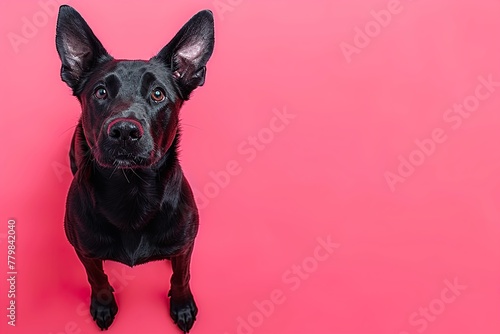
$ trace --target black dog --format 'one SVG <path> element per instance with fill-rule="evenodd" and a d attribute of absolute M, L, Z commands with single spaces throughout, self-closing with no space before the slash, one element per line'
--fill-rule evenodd
<path fill-rule="evenodd" d="M 190 288 L 190 260 L 198 227 L 198 214 L 192 192 L 178 162 L 177 151 L 180 136 L 179 123 L 179 111 L 194 89 L 204 84 L 206 67 L 214 46 L 213 14 L 209 11 L 202 11 L 192 17 L 168 44 L 155 56 L 148 61 L 136 60 L 115 60 L 110 56 L 79 13 L 69 6 L 61 6 L 57 23 L 56 46 L 62 63 L 61 76 L 81 103 L 82 113 L 73 137 L 70 153 L 71 169 L 74 175 L 67 199 L 65 222 L 66 235 L 86 270 L 91 288 L 90 312 L 100 329 L 106 329 L 111 325 L 118 310 L 113 291 L 103 270 L 103 260 L 113 260 L 132 266 L 155 260 L 171 259 L 173 271 L 170 292 L 170 315 L 181 330 L 189 332 L 198 312 Z"/>

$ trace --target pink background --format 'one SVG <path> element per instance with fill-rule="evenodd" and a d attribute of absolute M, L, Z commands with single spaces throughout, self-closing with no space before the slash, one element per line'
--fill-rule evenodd
<path fill-rule="evenodd" d="M 85 18 L 111 54 L 119 58 L 148 58 L 160 49 L 195 12 L 206 7 L 215 11 L 216 47 L 208 66 L 207 82 L 183 108 L 182 164 L 200 202 L 201 227 L 193 258 L 192 288 L 201 313 L 191 333 L 359 333 L 390 334 L 439 333 L 499 334 L 500 325 L 500 86 L 483 86 L 480 77 L 500 82 L 500 2 L 492 0 L 442 1 L 314 1 L 91 1 L 75 0 L 70 2 Z M 6 326 L 7 280 L 1 279 L 1 333 L 98 333 L 88 314 L 89 289 L 83 269 L 62 231 L 65 197 L 71 180 L 67 155 L 71 135 L 80 113 L 78 102 L 59 78 L 60 63 L 54 45 L 55 13 L 34 1 L 1 1 L 0 6 L 1 195 L 0 268 L 6 277 L 7 219 L 14 218 L 17 224 L 17 327 Z M 171 268 L 161 261 L 133 268 L 110 262 L 104 265 L 117 292 L 119 313 L 108 333 L 178 333 L 168 314 L 166 295 Z M 8 37 L 22 35 L 25 22 L 36 22 L 35 31 L 24 28 L 25 42 L 13 48 Z M 330 237 L 336 248 L 327 253 L 319 241 Z M 471 112 L 461 115 L 449 108 L 464 103 Z M 403 174 L 391 187 L 385 176 L 399 171 Z M 275 112 L 291 114 L 286 124 L 275 120 Z M 216 11 L 217 3 L 227 3 L 226 12 Z M 349 43 L 352 55 L 342 53 Z M 258 150 L 250 143 L 256 135 Z M 358 33 L 366 28 L 372 37 Z M 213 182 L 213 175 L 219 175 L 219 185 Z M 228 163 L 233 175 L 225 174 Z"/>

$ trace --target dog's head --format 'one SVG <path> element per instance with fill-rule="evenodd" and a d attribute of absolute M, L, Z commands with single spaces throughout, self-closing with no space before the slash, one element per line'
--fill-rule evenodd
<path fill-rule="evenodd" d="M 82 105 L 82 124 L 85 137 L 95 159 L 101 166 L 127 168 L 152 166 L 164 156 L 172 144 L 177 133 L 179 111 L 183 103 L 197 86 L 202 86 L 205 80 L 206 64 L 212 54 L 214 46 L 214 26 L 212 13 L 207 10 L 199 12 L 188 21 L 168 44 L 155 56 L 148 61 L 136 60 L 116 60 L 108 53 L 79 13 L 69 6 L 60 6 L 56 32 L 56 44 L 58 53 L 62 63 L 61 78 L 71 89 Z"/>

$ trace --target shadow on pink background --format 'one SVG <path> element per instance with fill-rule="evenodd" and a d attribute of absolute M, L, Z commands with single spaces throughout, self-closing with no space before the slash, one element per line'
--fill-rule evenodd
<path fill-rule="evenodd" d="M 216 49 L 208 65 L 207 82 L 183 108 L 182 165 L 200 204 L 201 225 L 192 263 L 192 288 L 201 313 L 191 333 L 229 334 L 242 333 L 458 334 L 498 334 L 500 330 L 500 40 L 500 2 L 491 0 L 475 1 L 235 1 L 69 1 L 82 14 L 111 54 L 118 58 L 148 58 L 157 52 L 197 10 L 207 8 L 215 11 Z M 0 242 L 2 333 L 98 333 L 88 314 L 89 287 L 82 267 L 64 236 L 62 223 L 65 199 L 71 179 L 67 156 L 70 139 L 81 109 L 59 76 L 60 63 L 54 45 L 56 0 L 0 2 L 1 199 Z M 179 333 L 168 314 L 166 294 L 171 270 L 167 263 L 157 262 L 133 268 L 110 262 L 104 265 L 117 294 L 119 313 L 108 333 Z M 7 220 L 16 220 L 16 327 L 7 325 Z"/>

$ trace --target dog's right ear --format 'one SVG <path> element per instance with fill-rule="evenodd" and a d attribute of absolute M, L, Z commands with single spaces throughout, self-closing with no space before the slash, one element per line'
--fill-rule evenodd
<path fill-rule="evenodd" d="M 83 76 L 94 68 L 98 64 L 104 61 L 112 59 L 80 14 L 70 6 L 62 5 L 59 9 L 56 31 L 56 43 L 57 51 L 62 62 L 61 73 L 62 80 L 67 83 L 69 87 L 73 89 L 73 93 L 78 88 Z"/>

